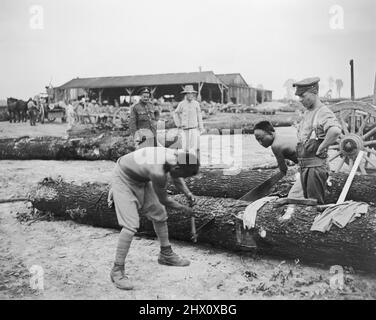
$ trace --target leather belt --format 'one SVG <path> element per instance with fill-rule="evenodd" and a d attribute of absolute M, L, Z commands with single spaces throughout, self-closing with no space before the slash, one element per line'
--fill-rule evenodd
<path fill-rule="evenodd" d="M 320 167 L 326 164 L 326 158 L 324 159 L 316 157 L 312 158 L 298 158 L 298 163 L 301 168 L 305 168 Z"/>

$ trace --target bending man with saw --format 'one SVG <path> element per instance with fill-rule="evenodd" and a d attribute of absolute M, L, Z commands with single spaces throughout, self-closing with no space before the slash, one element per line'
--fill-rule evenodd
<path fill-rule="evenodd" d="M 119 236 L 114 265 L 110 275 L 112 281 L 118 289 L 133 290 L 133 285 L 125 274 L 124 265 L 133 237 L 139 227 L 139 214 L 145 214 L 152 222 L 160 243 L 161 249 L 158 259 L 158 263 L 170 266 L 188 266 L 190 262 L 174 253 L 169 242 L 166 206 L 193 215 L 191 208 L 181 204 L 168 197 L 167 190 L 167 181 L 170 177 L 178 190 L 186 196 L 191 205 L 195 202 L 195 198 L 187 187 L 183 178 L 194 176 L 198 173 L 200 164 L 195 154 L 162 147 L 146 147 L 125 155 L 118 159 L 113 173 L 112 184 L 109 196 L 109 206 L 113 200 L 115 206 L 118 222 L 122 229 Z"/>

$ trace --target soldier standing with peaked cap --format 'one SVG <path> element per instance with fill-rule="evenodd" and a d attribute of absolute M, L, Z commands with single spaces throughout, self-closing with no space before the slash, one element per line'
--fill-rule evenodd
<path fill-rule="evenodd" d="M 160 115 L 159 111 L 150 101 L 151 91 L 147 88 L 145 88 L 140 91 L 141 98 L 140 101 L 131 107 L 129 128 L 131 133 L 134 137 L 134 140 L 137 148 L 158 146 L 157 137 L 157 123 Z"/>
<path fill-rule="evenodd" d="M 302 119 L 298 125 L 298 130 L 297 134 L 298 138 L 297 153 L 298 160 L 302 185 L 305 198 L 310 198 L 317 199 L 319 204 L 325 203 L 326 182 L 329 174 L 329 166 L 327 161 L 328 153 L 328 147 L 336 142 L 337 139 L 340 135 L 342 130 L 338 120 L 332 111 L 320 101 L 318 94 L 319 88 L 318 84 L 320 80 L 317 76 L 313 78 L 308 78 L 293 84 L 296 89 L 296 95 L 300 97 L 300 101 L 306 109 Z"/>

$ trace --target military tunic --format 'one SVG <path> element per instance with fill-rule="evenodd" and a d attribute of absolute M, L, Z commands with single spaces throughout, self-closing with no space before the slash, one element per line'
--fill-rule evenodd
<path fill-rule="evenodd" d="M 326 149 L 320 155 L 316 155 L 319 146 L 325 138 L 327 131 L 334 126 L 341 128 L 339 122 L 333 112 L 327 107 L 327 106 L 323 105 L 313 110 L 306 110 L 302 119 L 298 126 L 298 140 L 297 153 L 300 170 L 300 176 L 303 189 L 304 197 L 309 198 L 317 199 L 319 204 L 325 203 L 326 182 L 329 174 L 329 167 L 327 161 L 328 154 Z"/>
<path fill-rule="evenodd" d="M 137 148 L 144 147 L 148 147 L 157 146 L 157 124 L 159 117 L 159 110 L 150 103 L 144 103 L 141 101 L 131 107 L 130 118 L 129 126 L 131 134 L 134 136 L 134 140 Z"/>

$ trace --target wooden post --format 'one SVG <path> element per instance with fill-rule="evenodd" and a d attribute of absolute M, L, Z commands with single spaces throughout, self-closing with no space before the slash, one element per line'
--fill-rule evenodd
<path fill-rule="evenodd" d="M 154 98 L 154 94 L 157 88 L 158 87 L 155 87 L 151 89 L 151 99 L 153 99 Z"/>
<path fill-rule="evenodd" d="M 128 93 L 129 97 L 129 104 L 131 105 L 132 103 L 131 98 L 134 91 L 134 88 L 126 88 L 126 92 Z"/>
<path fill-rule="evenodd" d="M 353 59 L 350 60 L 351 76 L 351 100 L 353 100 L 354 102 L 355 98 L 354 81 L 354 64 Z"/>
<path fill-rule="evenodd" d="M 222 84 L 218 83 L 218 86 L 220 90 L 221 94 L 221 102 L 223 105 L 224 95 L 223 93 L 224 89 Z"/>
<path fill-rule="evenodd" d="M 198 86 L 198 91 L 197 100 L 200 101 L 201 101 L 202 97 L 201 96 L 201 91 L 204 84 L 205 83 L 200 83 L 199 81 Z"/>
<path fill-rule="evenodd" d="M 98 101 L 101 106 L 102 104 L 102 95 L 104 90 L 103 89 L 99 89 L 98 94 Z"/>

